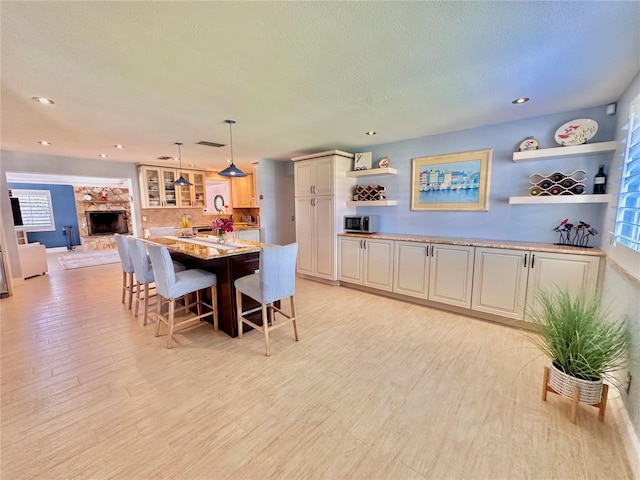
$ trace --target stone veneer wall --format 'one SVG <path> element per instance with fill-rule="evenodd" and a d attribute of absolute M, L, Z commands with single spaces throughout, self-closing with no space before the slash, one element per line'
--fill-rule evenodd
<path fill-rule="evenodd" d="M 82 250 L 88 251 L 95 250 L 111 249 L 115 248 L 115 243 L 113 239 L 113 235 L 98 235 L 92 236 L 88 235 L 87 221 L 85 213 L 88 211 L 102 211 L 125 210 L 127 214 L 129 233 L 133 233 L 133 227 L 131 219 L 131 212 L 130 193 L 128 189 L 124 188 L 100 187 L 83 186 L 74 188 L 74 193 Z"/>

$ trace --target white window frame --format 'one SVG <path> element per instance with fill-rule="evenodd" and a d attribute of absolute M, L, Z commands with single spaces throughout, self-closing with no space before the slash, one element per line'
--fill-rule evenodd
<path fill-rule="evenodd" d="M 19 229 L 31 232 L 44 231 L 56 231 L 50 190 L 22 189 L 11 188 L 12 196 L 20 199 L 20 208 L 23 221 L 23 225 Z M 45 221 L 38 223 L 28 223 L 31 216 L 30 212 L 36 205 L 44 200 L 46 203 L 46 208 L 39 209 L 38 213 Z"/>
<path fill-rule="evenodd" d="M 622 174 L 620 182 L 620 190 L 616 215 L 614 233 L 615 242 L 640 253 L 640 94 L 631 104 L 630 109 L 624 161 L 622 167 Z"/>

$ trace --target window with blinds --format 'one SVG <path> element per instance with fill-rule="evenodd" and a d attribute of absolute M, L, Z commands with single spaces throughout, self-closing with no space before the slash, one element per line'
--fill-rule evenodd
<path fill-rule="evenodd" d="M 619 198 L 615 226 L 615 241 L 640 253 L 640 95 L 631 105 L 625 156 L 623 165 Z"/>
<path fill-rule="evenodd" d="M 55 230 L 55 225 L 52 207 L 50 191 L 45 190 L 12 189 L 12 196 L 19 199 L 20 207 L 23 223 L 23 229 L 29 231 L 48 231 Z"/>

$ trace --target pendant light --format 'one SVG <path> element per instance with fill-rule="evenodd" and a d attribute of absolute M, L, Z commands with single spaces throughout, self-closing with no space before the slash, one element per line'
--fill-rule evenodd
<path fill-rule="evenodd" d="M 194 185 L 188 181 L 188 180 L 184 178 L 182 171 L 181 154 L 181 148 L 180 148 L 183 143 L 179 142 L 175 142 L 175 143 L 178 147 L 179 151 L 180 173 L 180 174 L 179 178 L 175 181 L 174 180 L 173 185 L 183 187 L 188 187 Z"/>
<path fill-rule="evenodd" d="M 233 148 L 232 129 L 232 125 L 237 122 L 233 120 L 225 120 L 225 123 L 229 124 L 230 134 L 231 159 L 231 165 L 218 173 L 218 175 L 226 177 L 245 177 L 247 174 L 243 172 L 234 165 L 233 156 Z"/>

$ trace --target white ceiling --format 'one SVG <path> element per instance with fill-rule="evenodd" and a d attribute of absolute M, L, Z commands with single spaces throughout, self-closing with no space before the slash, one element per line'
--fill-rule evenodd
<path fill-rule="evenodd" d="M 229 144 L 229 131 L 224 119 L 236 119 L 233 134 L 236 165 L 247 168 L 248 162 L 264 158 L 282 159 L 331 148 L 357 152 L 366 146 L 615 102 L 640 69 L 640 2 L 174 2 L 17 2 L 1 1 L 1 148 L 5 150 L 95 159 L 103 152 L 113 161 L 154 163 L 157 156 L 177 156 L 176 140 L 183 142 L 182 163 L 209 169 L 225 167 L 230 149 L 195 145 L 202 140 Z M 55 105 L 44 106 L 30 100 L 35 95 L 55 99 Z M 517 106 L 510 101 L 519 96 L 532 97 L 529 103 Z M 36 143 L 42 138 L 53 143 L 47 148 Z M 117 142 L 127 146 L 123 151 L 112 148 Z M 371 129 L 379 133 L 372 138 L 363 134 Z"/>

